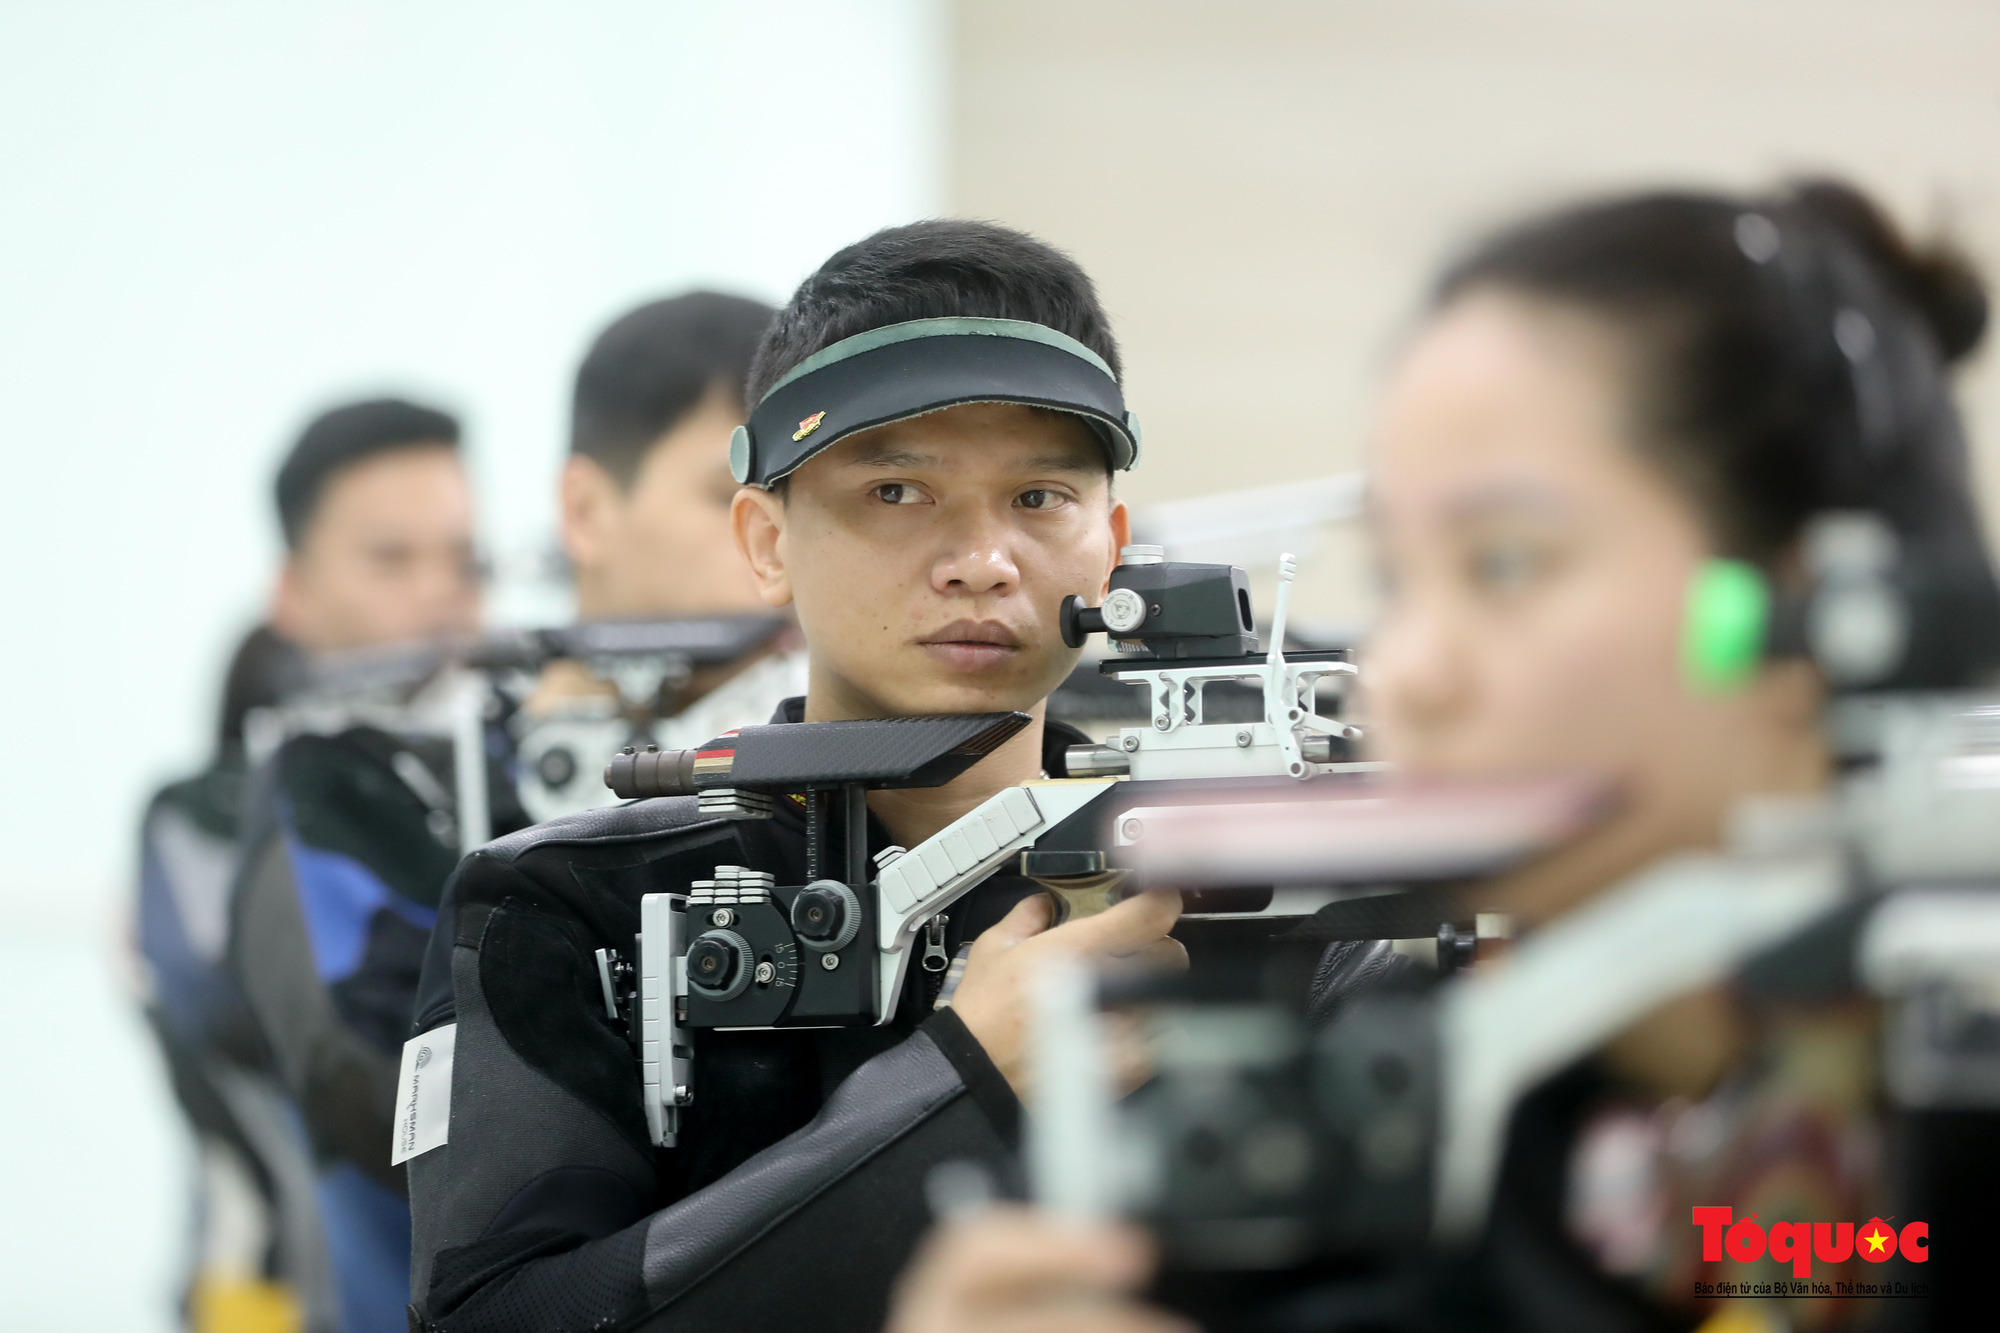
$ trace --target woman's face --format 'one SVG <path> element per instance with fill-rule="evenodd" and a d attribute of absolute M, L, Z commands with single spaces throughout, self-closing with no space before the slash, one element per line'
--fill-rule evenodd
<path fill-rule="evenodd" d="M 1517 296 L 1476 290 L 1437 313 L 1409 348 L 1386 391 L 1373 460 L 1372 525 L 1385 587 L 1383 616 L 1365 654 L 1361 678 L 1374 753 L 1415 774 L 1476 775 L 1560 771 L 1595 773 L 1618 780 L 1628 803 L 1669 818 L 1683 839 L 1708 840 L 1734 792 L 1801 786 L 1798 746 L 1811 718 L 1764 678 L 1736 695 L 1698 694 L 1683 683 L 1678 665 L 1686 589 L 1709 548 L 1696 512 L 1631 442 L 1622 343 L 1592 318 Z"/>

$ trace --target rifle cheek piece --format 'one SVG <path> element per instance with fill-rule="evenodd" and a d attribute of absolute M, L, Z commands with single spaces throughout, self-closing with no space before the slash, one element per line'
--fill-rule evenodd
<path fill-rule="evenodd" d="M 1073 594 L 1064 598 L 1059 609 L 1059 626 L 1062 639 L 1067 648 L 1078 649 L 1084 647 L 1090 634 L 1106 632 L 1107 626 L 1101 609 L 1088 607 L 1081 596 Z"/>
<path fill-rule="evenodd" d="M 1167 562 L 1157 547 L 1135 545 L 1124 548 L 1101 606 L 1091 609 L 1076 595 L 1065 598 L 1059 610 L 1059 626 L 1066 646 L 1081 648 L 1089 634 L 1105 633 L 1122 655 L 1134 660 L 1175 660 L 1248 657 L 1257 654 L 1258 643 L 1251 615 L 1247 576 L 1242 569 L 1228 565 Z"/>

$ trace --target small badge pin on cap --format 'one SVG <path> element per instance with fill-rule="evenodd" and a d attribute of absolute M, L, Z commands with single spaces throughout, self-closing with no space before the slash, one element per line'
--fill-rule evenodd
<path fill-rule="evenodd" d="M 791 436 L 794 442 L 802 440 L 818 428 L 826 415 L 826 411 L 819 411 L 800 421 L 798 430 Z"/>

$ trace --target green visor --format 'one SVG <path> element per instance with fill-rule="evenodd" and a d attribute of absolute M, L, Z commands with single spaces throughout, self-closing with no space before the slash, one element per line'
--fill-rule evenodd
<path fill-rule="evenodd" d="M 1104 360 L 1078 341 L 1040 324 L 1013 320 L 961 317 L 917 320 L 866 331 L 825 348 L 797 366 L 768 391 L 732 439 L 731 466 L 737 482 L 769 487 L 824 449 L 852 433 L 969 402 L 1014 403 L 1070 413 L 1084 419 L 1102 443 L 1111 469 L 1126 470 L 1136 461 L 1140 434 L 1136 420 L 1125 408 L 1119 384 Z"/>

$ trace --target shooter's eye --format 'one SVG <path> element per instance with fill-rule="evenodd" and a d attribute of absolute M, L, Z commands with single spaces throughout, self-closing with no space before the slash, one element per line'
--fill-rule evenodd
<path fill-rule="evenodd" d="M 1472 553 L 1469 572 L 1474 585 L 1483 592 L 1504 595 L 1524 591 L 1546 574 L 1551 564 L 1550 553 L 1535 544 L 1519 541 L 1497 541 L 1482 545 Z"/>
<path fill-rule="evenodd" d="M 902 483 L 885 483 L 874 488 L 873 494 L 884 503 L 892 505 L 903 505 L 917 503 L 921 498 L 921 494 L 912 486 Z"/>
<path fill-rule="evenodd" d="M 1024 508 L 1035 510 L 1054 508 L 1059 504 L 1062 498 L 1059 492 L 1044 488 L 1026 490 L 1019 496 L 1017 502 Z"/>

